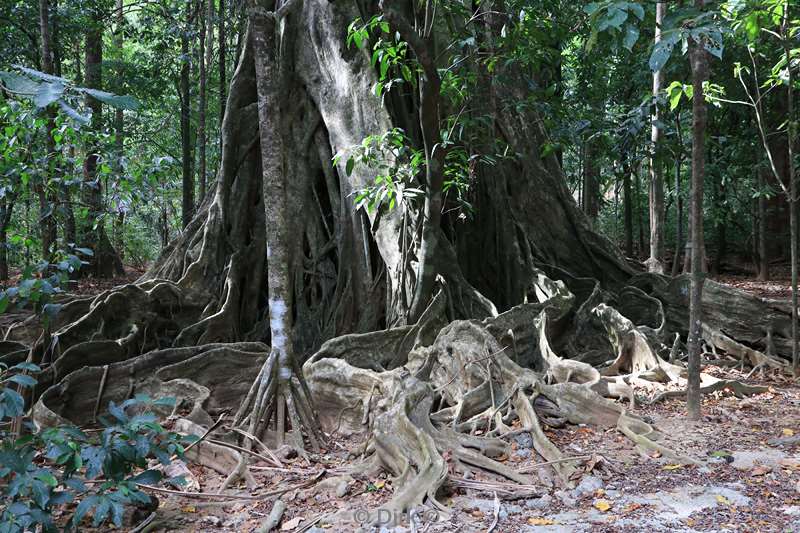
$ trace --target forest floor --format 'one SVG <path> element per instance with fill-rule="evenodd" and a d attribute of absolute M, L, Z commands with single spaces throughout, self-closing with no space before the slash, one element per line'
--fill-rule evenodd
<path fill-rule="evenodd" d="M 685 420 L 683 400 L 674 399 L 636 409 L 636 413 L 652 422 L 663 434 L 663 444 L 700 461 L 698 466 L 682 466 L 655 453 L 640 453 L 630 441 L 616 430 L 585 426 L 568 426 L 546 432 L 566 456 L 579 458 L 576 462 L 583 476 L 571 491 L 543 485 L 536 497 L 500 496 L 500 507 L 496 507 L 492 491 L 467 489 L 447 483 L 441 500 L 451 511 L 424 529 L 432 510 L 423 515 L 423 527 L 365 528 L 360 531 L 487 532 L 496 518 L 495 533 L 592 531 L 597 532 L 644 531 L 800 531 L 800 385 L 783 379 L 769 378 L 749 381 L 770 386 L 768 392 L 742 400 L 719 392 L 705 398 L 702 421 L 694 423 Z M 299 457 L 290 461 L 285 472 L 258 469 L 252 471 L 259 485 L 251 495 L 313 483 L 309 488 L 292 489 L 281 497 L 288 507 L 279 531 L 335 532 L 359 531 L 357 520 L 389 499 L 393 489 L 391 480 L 381 476 L 375 478 L 347 470 L 353 461 L 349 451 L 359 448 L 360 439 L 332 438 L 329 449 L 309 464 Z M 215 503 L 171 495 L 162 499 L 152 530 L 256 532 L 265 524 L 273 502 Z M 506 465 L 521 468 L 543 461 L 532 449 L 530 436 L 524 433 L 514 437 Z M 212 493 L 222 484 L 224 476 L 190 465 L 196 490 Z M 738 371 L 711 366 L 705 369 L 714 375 L 743 379 Z M 354 511 L 354 522 L 333 524 L 333 515 L 344 509 Z M 477 472 L 471 481 L 491 481 Z"/>
<path fill-rule="evenodd" d="M 569 426 L 545 431 L 566 457 L 573 457 L 581 475 L 573 489 L 561 489 L 543 484 L 534 497 L 499 494 L 499 506 L 491 490 L 470 488 L 447 481 L 440 501 L 451 511 L 430 523 L 434 511 L 424 513 L 420 526 L 359 528 L 358 520 L 390 499 L 394 488 L 387 476 L 371 477 L 359 470 L 351 453 L 362 445 L 362 438 L 331 437 L 325 451 L 308 462 L 298 457 L 286 461 L 283 471 L 255 461 L 250 468 L 258 486 L 248 491 L 244 486 L 236 487 L 236 494 L 255 496 L 277 490 L 287 491 L 280 497 L 288 507 L 276 531 L 335 532 L 370 531 L 487 532 L 493 529 L 494 533 L 595 531 L 600 532 L 647 531 L 800 531 L 800 384 L 778 376 L 754 376 L 748 379 L 736 369 L 708 366 L 703 370 L 714 375 L 769 386 L 765 393 L 741 400 L 721 392 L 705 397 L 701 422 L 687 422 L 682 399 L 669 399 L 654 405 L 637 406 L 634 412 L 653 424 L 663 435 L 662 444 L 699 461 L 698 465 L 682 466 L 654 453 L 642 453 L 617 430 L 585 426 Z M 205 531 L 257 532 L 265 525 L 275 498 L 224 502 L 159 493 L 160 505 L 146 531 Z M 513 437 L 509 455 L 500 459 L 513 468 L 525 468 L 543 461 L 532 449 L 530 435 L 523 433 Z M 788 281 L 761 283 L 745 277 L 723 276 L 717 280 L 766 297 L 786 298 Z M 216 493 L 226 476 L 189 463 L 189 486 L 180 490 Z M 104 282 L 81 280 L 76 291 L 88 295 L 134 279 L 141 273 L 132 270 L 125 278 Z M 478 472 L 468 480 L 478 487 L 490 477 Z M 349 523 L 333 516 L 345 509 L 353 513 Z"/>

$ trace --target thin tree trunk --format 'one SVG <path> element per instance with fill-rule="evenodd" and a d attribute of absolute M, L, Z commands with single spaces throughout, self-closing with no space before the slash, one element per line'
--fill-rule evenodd
<path fill-rule="evenodd" d="M 180 121 L 182 168 L 182 226 L 186 227 L 192 219 L 194 210 L 194 177 L 192 173 L 191 123 L 190 68 L 189 39 L 188 34 L 191 27 L 192 15 L 192 0 L 186 0 L 186 23 L 181 36 L 181 57 L 182 63 L 180 73 L 179 88 L 181 107 Z"/>
<path fill-rule="evenodd" d="M 596 163 L 596 144 L 589 140 L 586 146 L 586 152 L 584 166 L 583 207 L 585 213 L 593 224 L 595 223 L 599 212 L 599 169 Z"/>
<path fill-rule="evenodd" d="M 119 180 L 123 179 L 124 168 L 122 163 L 122 159 L 124 154 L 124 114 L 122 109 L 116 109 L 114 121 L 116 160 L 116 166 Z M 124 23 L 123 0 L 116 0 L 116 22 L 117 26 L 115 31 L 114 42 L 120 66 L 117 73 L 121 82 L 124 72 L 122 65 L 123 59 L 123 27 Z M 124 234 L 123 236 L 125 212 L 123 206 L 118 199 L 117 214 L 114 220 L 113 230 L 114 246 L 121 259 L 124 254 Z"/>
<path fill-rule="evenodd" d="M 4 281 L 9 278 L 8 249 L 7 234 L 13 212 L 15 201 L 15 195 L 12 194 L 0 200 L 0 280 Z"/>
<path fill-rule="evenodd" d="M 628 258 L 633 257 L 633 204 L 631 174 L 631 166 L 626 164 L 623 168 L 623 180 L 624 196 L 623 201 L 625 245 L 625 253 Z"/>
<path fill-rule="evenodd" d="M 796 377 L 800 371 L 800 354 L 798 350 L 798 222 L 798 196 L 794 157 L 794 147 L 796 140 L 796 118 L 794 114 L 794 105 L 793 88 L 794 78 L 791 60 L 791 44 L 789 40 L 789 12 L 790 2 L 787 0 L 784 9 L 783 32 L 783 41 L 785 58 L 787 62 L 788 79 L 787 90 L 787 104 L 788 126 L 787 136 L 788 146 L 788 174 L 790 189 L 789 210 L 790 208 L 791 270 L 792 298 L 792 356 L 793 372 Z"/>
<path fill-rule="evenodd" d="M 48 108 L 46 115 L 46 164 L 42 174 L 36 182 L 35 188 L 39 203 L 39 221 L 41 240 L 41 251 L 43 259 L 49 261 L 53 252 L 53 247 L 57 238 L 55 219 L 55 212 L 52 201 L 52 195 L 49 191 L 49 184 L 57 167 L 56 158 L 56 147 L 52 132 L 55 128 L 55 113 Z M 54 74 L 54 67 L 49 16 L 49 0 L 39 0 L 39 17 L 41 41 L 41 67 L 43 72 L 47 74 Z"/>
<path fill-rule="evenodd" d="M 88 272 L 99 278 L 109 278 L 124 272 L 122 263 L 106 232 L 103 217 L 105 211 L 102 182 L 97 177 L 97 170 L 99 145 L 91 143 L 87 148 L 83 172 L 83 201 L 89 210 L 81 232 L 82 246 L 93 250 L 93 255 L 89 260 L 89 268 L 81 269 L 84 273 Z M 103 14 L 95 10 L 86 33 L 85 85 L 90 88 L 102 90 L 103 32 Z M 87 98 L 86 105 L 92 111 L 90 128 L 98 133 L 102 128 L 102 104 L 94 98 Z"/>
<path fill-rule="evenodd" d="M 641 182 L 640 177 L 641 165 L 638 170 L 634 172 L 635 206 L 638 229 L 638 245 L 637 256 L 641 257 L 645 250 L 644 227 L 642 214 L 641 189 Z"/>
<path fill-rule="evenodd" d="M 672 276 L 678 275 L 681 263 L 680 260 L 682 254 L 683 238 L 683 196 L 681 190 L 681 169 L 682 161 L 679 153 L 675 159 L 675 185 L 676 207 L 676 229 L 675 252 L 671 272 Z"/>
<path fill-rule="evenodd" d="M 206 11 L 205 16 L 201 17 L 200 48 L 199 61 L 200 65 L 199 94 L 198 127 L 199 169 L 198 173 L 199 187 L 199 202 L 205 197 L 207 184 L 207 74 L 211 64 L 213 44 L 213 0 L 206 0 Z"/>
<path fill-rule="evenodd" d="M 96 225 L 102 223 L 99 219 L 102 213 L 100 183 L 96 176 L 99 145 L 92 143 L 88 146 L 83 169 L 83 200 L 88 209 L 88 213 L 82 229 L 81 236 L 82 244 L 96 252 L 99 244 L 98 233 L 95 229 Z M 85 85 L 90 88 L 100 89 L 102 82 L 102 33 L 100 16 L 95 12 L 86 33 L 85 66 Z M 102 105 L 98 100 L 87 97 L 86 105 L 92 112 L 90 128 L 94 131 L 100 131 L 102 124 Z"/>
<path fill-rule="evenodd" d="M 663 241 L 664 229 L 664 186 L 661 166 L 656 158 L 656 154 L 660 140 L 659 111 L 656 99 L 659 95 L 663 81 L 663 72 L 659 70 L 653 73 L 653 79 L 652 92 L 654 100 L 651 121 L 651 142 L 649 164 L 650 175 L 649 198 L 650 248 L 650 256 L 646 263 L 649 272 L 664 273 L 664 245 Z M 666 8 L 665 2 L 661 1 L 656 3 L 655 44 L 661 41 L 662 26 Z"/>
<path fill-rule="evenodd" d="M 687 413 L 690 420 L 699 420 L 701 412 L 700 373 L 700 355 L 702 340 L 702 296 L 704 280 L 703 269 L 704 260 L 703 231 L 703 194 L 704 190 L 706 107 L 703 91 L 703 83 L 707 77 L 707 59 L 705 50 L 701 44 L 693 41 L 690 45 L 690 55 L 693 90 L 692 108 L 693 112 L 692 143 L 692 165 L 691 226 L 692 240 L 690 307 L 690 319 L 688 339 L 688 358 Z M 695 0 L 695 7 L 702 10 L 705 0 Z"/>
<path fill-rule="evenodd" d="M 763 172 L 759 172 L 759 184 L 761 190 L 757 200 L 758 218 L 758 233 L 757 237 L 758 241 L 758 279 L 762 281 L 766 281 L 770 279 L 769 268 L 769 256 L 767 238 L 767 198 L 763 193 L 767 183 Z"/>
<path fill-rule="evenodd" d="M 225 22 L 226 18 L 225 7 L 225 0 L 219 0 L 218 19 L 218 60 L 219 64 L 218 68 L 219 72 L 219 123 L 221 124 L 225 113 L 227 94 L 227 85 L 226 76 L 227 60 L 226 56 L 227 50 L 227 39 Z"/>

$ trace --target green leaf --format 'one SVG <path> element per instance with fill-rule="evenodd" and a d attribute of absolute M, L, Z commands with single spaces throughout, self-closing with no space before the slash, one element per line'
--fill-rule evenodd
<path fill-rule="evenodd" d="M 645 15 L 644 8 L 640 4 L 633 2 L 629 2 L 627 5 L 628 10 L 633 12 L 636 17 L 640 20 L 643 20 Z"/>
<path fill-rule="evenodd" d="M 633 47 L 637 41 L 639 37 L 639 28 L 632 24 L 627 24 L 625 30 L 625 34 L 623 40 L 623 44 L 627 50 L 631 51 Z"/>
<path fill-rule="evenodd" d="M 596 2 L 592 2 L 590 3 L 584 7 L 584 12 L 589 15 L 592 15 L 597 12 L 600 7 L 600 4 Z"/>
<path fill-rule="evenodd" d="M 661 39 L 653 48 L 649 61 L 649 66 L 652 72 L 656 72 L 662 70 L 662 69 L 668 60 L 671 54 L 675 44 L 672 40 L 666 39 Z"/>
<path fill-rule="evenodd" d="M 63 85 L 68 84 L 68 80 L 64 78 L 45 73 L 34 69 L 29 68 L 19 65 L 12 65 L 14 68 L 19 70 L 24 73 L 28 76 L 35 79 L 47 82 L 54 83 L 59 83 Z"/>
<path fill-rule="evenodd" d="M 669 93 L 670 111 L 674 110 L 678 107 L 683 91 L 681 90 L 676 90 Z"/>
<path fill-rule="evenodd" d="M 65 86 L 59 82 L 55 82 L 51 83 L 41 83 L 34 97 L 34 104 L 39 108 L 44 108 L 57 101 L 64 95 Z"/>
<path fill-rule="evenodd" d="M 162 471 L 157 470 L 147 470 L 131 478 L 131 481 L 140 484 L 152 485 L 158 483 L 163 477 Z"/>
<path fill-rule="evenodd" d="M 348 177 L 352 174 L 353 168 L 354 170 L 355 161 L 353 157 L 349 157 L 347 161 L 345 170 Z"/>
<path fill-rule="evenodd" d="M 133 97 L 129 95 L 116 95 L 108 92 L 87 88 L 82 88 L 79 90 L 99 101 L 117 109 L 136 111 L 140 108 L 139 102 Z"/>
<path fill-rule="evenodd" d="M 37 380 L 27 375 L 21 374 L 17 374 L 10 377 L 9 381 L 16 383 L 25 387 L 31 387 L 37 384 Z"/>
<path fill-rule="evenodd" d="M 31 97 L 35 95 L 39 87 L 40 84 L 28 78 L 12 72 L 6 72 L 0 71 L 0 80 L 3 84 L 10 92 L 26 97 Z"/>
<path fill-rule="evenodd" d="M 87 125 L 90 121 L 89 116 L 83 115 L 79 113 L 79 112 L 62 100 L 59 100 L 58 102 L 61 109 L 67 116 L 76 122 L 80 125 Z"/>

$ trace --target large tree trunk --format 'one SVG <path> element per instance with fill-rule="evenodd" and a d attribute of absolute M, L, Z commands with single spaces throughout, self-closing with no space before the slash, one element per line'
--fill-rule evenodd
<path fill-rule="evenodd" d="M 476 171 L 473 220 L 444 220 L 438 229 L 434 289 L 416 323 L 403 323 L 416 282 L 414 264 L 423 255 L 413 233 L 426 207 L 355 212 L 353 195 L 374 181 L 374 170 L 358 165 L 348 174 L 344 157 L 332 165 L 333 154 L 345 153 L 367 136 L 383 134 L 399 121 L 371 90 L 377 79 L 366 50 L 347 49 L 346 28 L 361 13 L 353 3 L 307 0 L 273 11 L 273 5 L 254 6 L 250 27 L 231 83 L 221 134 L 221 163 L 217 181 L 185 229 L 141 280 L 95 297 L 69 301 L 53 324 L 62 352 L 39 381 L 44 389 L 33 413 L 38 424 L 74 416 L 99 398 L 118 401 L 140 391 L 168 390 L 180 383 L 197 391 L 191 416 L 210 424 L 210 415 L 238 405 L 240 421 L 256 432 L 269 426 L 292 433 L 294 446 L 314 445 L 315 413 L 295 400 L 311 395 L 324 429 L 364 430 L 364 454 L 374 465 L 398 476 L 389 508 L 402 512 L 424 501 L 432 502 L 449 472 L 443 454 L 518 482 L 529 483 L 529 478 L 492 459 L 505 451 L 506 422 L 495 415 L 507 404 L 562 484 L 576 472 L 547 437 L 540 424 L 558 420 L 615 427 L 641 445 L 672 453 L 654 442 L 653 428 L 600 395 L 634 397 L 625 377 L 655 374 L 684 387 L 683 369 L 661 360 L 662 343 L 677 333 L 687 337 L 687 280 L 633 271 L 610 241 L 594 232 L 570 194 L 555 155 L 540 158 L 546 131 L 530 107 L 497 106 L 496 132 L 517 156 Z M 774 323 L 775 353 L 787 354 L 790 310 L 709 282 L 704 302 L 708 338 L 747 359 L 782 366 L 757 350 L 765 323 Z M 507 71 L 509 83 L 496 87 L 498 99 L 525 97 L 527 81 Z M 38 332 L 33 321 L 10 330 L 8 339 L 33 343 Z M 602 376 L 588 362 L 616 361 Z M 35 359 L 47 358 L 43 345 L 34 350 Z"/>

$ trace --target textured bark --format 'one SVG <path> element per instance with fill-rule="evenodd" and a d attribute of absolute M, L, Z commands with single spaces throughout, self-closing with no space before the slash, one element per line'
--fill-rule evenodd
<path fill-rule="evenodd" d="M 680 272 L 681 260 L 684 236 L 684 219 L 683 196 L 681 189 L 681 175 L 682 157 L 680 153 L 675 159 L 675 177 L 674 182 L 676 202 L 675 203 L 676 209 L 675 213 L 676 227 L 675 249 L 671 271 L 672 277 L 677 276 Z"/>
<path fill-rule="evenodd" d="M 625 253 L 627 257 L 633 257 L 633 203 L 631 177 L 631 173 L 629 165 L 624 165 L 623 183 L 624 195 L 623 201 L 624 221 Z"/>
<path fill-rule="evenodd" d="M 758 233 L 757 237 L 758 245 L 758 279 L 762 281 L 766 281 L 770 279 L 769 266 L 769 258 L 767 238 L 767 199 L 764 194 L 760 194 L 757 200 L 758 222 Z M 766 181 L 764 171 L 758 172 L 759 181 L 759 185 L 762 190 L 766 186 Z"/>
<path fill-rule="evenodd" d="M 228 88 L 227 83 L 227 38 L 225 21 L 227 16 L 225 12 L 225 0 L 219 0 L 218 17 L 218 66 L 219 88 L 219 121 L 221 123 L 225 114 L 225 107 L 227 99 L 227 92 Z"/>
<path fill-rule="evenodd" d="M 657 159 L 661 133 L 659 125 L 659 109 L 657 99 L 660 95 L 664 77 L 663 72 L 660 70 L 653 73 L 652 93 L 653 97 L 653 111 L 651 117 L 651 139 L 649 169 L 650 173 L 649 192 L 650 255 L 646 263 L 649 272 L 664 273 L 664 220 L 665 216 L 664 195 L 664 184 L 661 164 Z M 666 3 L 660 0 L 656 5 L 655 35 L 654 41 L 657 45 L 661 40 L 662 26 L 666 10 Z"/>
<path fill-rule="evenodd" d="M 35 187 L 39 203 L 39 217 L 42 259 L 50 260 L 57 237 L 57 228 L 55 220 L 54 198 L 48 187 L 57 166 L 53 161 L 57 157 L 53 132 L 55 128 L 55 113 L 49 109 L 46 113 L 47 120 L 45 136 L 47 168 L 37 181 Z M 53 74 L 54 68 L 51 32 L 49 12 L 50 8 L 48 0 L 39 0 L 39 20 L 41 43 L 41 63 L 42 73 Z"/>
<path fill-rule="evenodd" d="M 207 187 L 207 89 L 208 72 L 211 66 L 213 46 L 213 21 L 214 9 L 213 0 L 203 0 L 204 4 L 200 7 L 205 8 L 204 15 L 201 19 L 201 25 L 199 53 L 200 70 L 199 75 L 198 141 L 199 159 L 198 178 L 199 184 L 199 198 L 201 202 L 205 196 Z"/>
<path fill-rule="evenodd" d="M 798 240 L 799 236 L 798 231 L 798 190 L 794 158 L 794 152 L 797 135 L 797 120 L 794 114 L 794 72 L 791 67 L 792 57 L 792 46 L 790 42 L 790 2 L 786 0 L 783 11 L 782 29 L 784 56 L 788 66 L 788 75 L 786 93 L 788 125 L 787 133 L 788 176 L 790 196 L 789 200 L 790 218 L 790 240 L 792 303 L 792 362 L 793 372 L 796 377 L 800 374 L 800 353 L 798 323 L 798 264 Z"/>
<path fill-rule="evenodd" d="M 600 191 L 599 183 L 600 175 L 600 170 L 597 165 L 596 140 L 591 139 L 586 142 L 584 164 L 583 199 L 583 210 L 589 219 L 593 224 L 595 222 L 599 213 Z"/>
<path fill-rule="evenodd" d="M 707 61 L 706 52 L 701 43 L 693 42 L 689 45 L 693 87 L 692 162 L 691 228 L 692 242 L 690 306 L 688 348 L 689 356 L 687 398 L 687 408 L 689 419 L 696 420 L 700 418 L 700 357 L 702 338 L 702 299 L 704 279 L 703 268 L 704 259 L 703 212 L 703 198 L 705 167 L 705 144 L 706 108 L 702 83 L 707 79 Z M 705 0 L 695 0 L 695 7 L 702 10 Z"/>
<path fill-rule="evenodd" d="M 182 224 L 184 228 L 190 223 L 193 217 L 195 208 L 193 164 L 192 136 L 191 127 L 191 94 L 190 87 L 191 59 L 189 51 L 189 33 L 192 25 L 193 13 L 191 0 L 185 0 L 185 13 L 186 21 L 181 33 L 181 65 L 178 90 L 181 107 L 180 112 L 180 123 L 182 170 Z"/>
<path fill-rule="evenodd" d="M 80 269 L 81 274 L 89 274 L 99 278 L 109 278 L 125 272 L 122 263 L 107 234 L 103 218 L 105 211 L 103 200 L 102 182 L 97 178 L 98 149 L 97 145 L 88 145 L 83 168 L 83 202 L 89 209 L 79 236 L 83 247 L 93 250 L 92 256 L 86 259 L 89 264 Z M 91 21 L 86 31 L 85 50 L 85 84 L 87 88 L 102 89 L 103 33 L 102 14 L 93 10 Z M 94 98 L 87 97 L 86 105 L 92 112 L 90 127 L 95 131 L 102 129 L 102 104 Z"/>
<path fill-rule="evenodd" d="M 202 202 L 195 217 L 141 280 L 91 298 L 69 299 L 53 324 L 62 352 L 49 355 L 39 346 L 33 359 L 55 358 L 43 379 L 34 419 L 43 424 L 59 416 L 72 417 L 99 400 L 128 398 L 133 392 L 177 391 L 200 424 L 222 408 L 240 407 L 236 421 L 257 432 L 275 420 L 274 430 L 286 429 L 297 447 L 312 444 L 317 419 L 329 431 L 364 432 L 364 472 L 375 466 L 397 476 L 388 508 L 399 512 L 431 502 L 453 467 L 457 475 L 476 467 L 518 483 L 525 494 L 538 490 L 530 478 L 493 459 L 503 454 L 512 423 L 531 433 L 537 453 L 553 463 L 539 473 L 543 481 L 568 485 L 579 467 L 564 460 L 541 427 L 585 422 L 617 429 L 638 444 L 692 462 L 658 443 L 655 429 L 603 395 L 636 402 L 635 388 L 663 382 L 686 387 L 685 369 L 663 361 L 664 340 L 687 334 L 688 281 L 633 271 L 610 241 L 595 233 L 571 197 L 555 156 L 539 158 L 546 133 L 529 107 L 497 106 L 497 132 L 518 156 L 479 171 L 474 192 L 475 218 L 457 224 L 445 217 L 438 235 L 435 293 L 414 325 L 404 324 L 403 290 L 415 289 L 411 260 L 419 256 L 418 244 L 403 246 L 425 210 L 355 212 L 351 198 L 375 179 L 372 169 L 358 167 L 347 173 L 342 158 L 332 167 L 332 154 L 345 152 L 368 135 L 384 133 L 397 122 L 371 90 L 377 78 L 366 50 L 347 49 L 344 29 L 362 13 L 351 3 L 304 0 L 275 10 L 272 5 L 251 6 L 251 25 L 230 88 L 221 135 L 221 163 L 216 185 Z M 775 353 L 785 358 L 790 321 L 788 308 L 710 282 L 703 296 L 706 337 L 740 360 L 760 365 L 763 328 L 771 324 Z M 38 325 L 29 321 L 10 330 L 0 363 L 19 357 L 38 336 Z M 496 88 L 498 100 L 527 95 L 526 79 L 507 73 L 512 82 Z M 320 418 L 299 399 L 313 397 Z M 590 365 L 613 361 L 602 373 Z M 305 213 L 287 224 L 288 213 Z M 99 387 L 107 373 L 110 390 Z"/>

